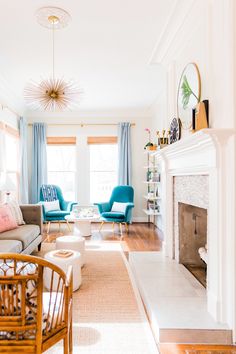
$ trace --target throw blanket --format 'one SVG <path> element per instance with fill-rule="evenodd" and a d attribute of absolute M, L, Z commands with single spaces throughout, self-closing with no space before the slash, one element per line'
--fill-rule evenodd
<path fill-rule="evenodd" d="M 41 188 L 44 201 L 49 202 L 53 201 L 58 200 L 57 192 L 55 186 L 51 185 L 42 185 L 42 187 Z"/>

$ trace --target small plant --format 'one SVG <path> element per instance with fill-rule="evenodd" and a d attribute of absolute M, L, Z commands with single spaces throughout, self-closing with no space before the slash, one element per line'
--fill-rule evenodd
<path fill-rule="evenodd" d="M 190 86 L 187 79 L 186 75 L 184 75 L 183 80 L 181 87 L 182 93 L 182 101 L 183 107 L 185 110 L 189 102 L 190 96 L 193 95 L 197 100 L 198 103 L 199 101 L 199 100 L 197 96 L 195 95 Z"/>

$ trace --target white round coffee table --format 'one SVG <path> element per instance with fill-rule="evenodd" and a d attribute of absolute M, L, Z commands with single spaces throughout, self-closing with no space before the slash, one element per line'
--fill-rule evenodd
<path fill-rule="evenodd" d="M 92 232 L 91 231 L 91 222 L 94 221 L 98 221 L 100 218 L 101 217 L 97 214 L 87 217 L 76 217 L 72 214 L 65 216 L 65 219 L 70 222 L 74 222 L 74 234 L 76 234 L 85 237 L 91 236 Z"/>
<path fill-rule="evenodd" d="M 82 237 L 78 236 L 67 235 L 67 236 L 56 237 L 56 249 L 67 249 L 76 251 L 80 253 L 81 255 L 81 268 L 85 263 L 85 239 Z"/>
<path fill-rule="evenodd" d="M 44 258 L 48 261 L 58 266 L 59 267 L 66 273 L 69 266 L 72 265 L 73 269 L 73 291 L 77 290 L 80 286 L 82 281 L 81 272 L 81 257 L 80 253 L 76 251 L 72 251 L 73 253 L 71 256 L 62 258 L 63 257 L 58 257 L 54 254 L 58 252 L 58 250 L 54 250 L 49 252 L 45 254 Z M 47 268 L 46 267 L 44 274 L 44 283 L 46 288 L 50 290 L 51 276 L 51 269 Z M 53 290 L 56 291 L 57 289 L 56 290 L 58 283 L 58 275 L 56 274 L 55 273 L 54 278 Z"/>

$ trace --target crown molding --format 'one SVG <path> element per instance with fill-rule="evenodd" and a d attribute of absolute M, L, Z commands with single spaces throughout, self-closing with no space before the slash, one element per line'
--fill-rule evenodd
<path fill-rule="evenodd" d="M 148 64 L 152 65 L 163 64 L 165 67 L 168 61 L 167 56 L 170 49 L 176 48 L 177 40 L 181 31 L 186 24 L 191 12 L 196 16 L 196 7 L 202 10 L 203 6 L 203 2 L 199 0 L 197 4 L 195 0 L 184 0 L 180 2 L 176 0 L 170 13 L 169 17 L 165 26 L 155 46 Z M 199 22 L 195 18 L 193 22 L 191 18 L 191 23 L 192 27 Z M 189 35 L 189 23 L 187 27 L 185 33 Z M 193 8 L 195 8 L 193 12 Z"/>

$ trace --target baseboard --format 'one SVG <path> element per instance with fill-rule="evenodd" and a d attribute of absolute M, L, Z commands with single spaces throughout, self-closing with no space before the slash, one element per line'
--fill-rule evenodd
<path fill-rule="evenodd" d="M 148 222 L 148 221 L 147 217 L 143 216 L 144 217 L 133 217 L 132 220 L 134 222 L 140 222 L 141 223 Z"/>

